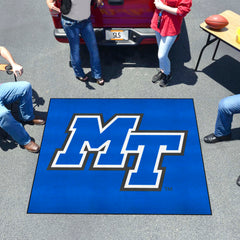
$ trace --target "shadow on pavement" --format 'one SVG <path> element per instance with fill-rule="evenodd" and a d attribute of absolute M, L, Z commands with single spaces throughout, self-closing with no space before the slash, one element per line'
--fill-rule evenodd
<path fill-rule="evenodd" d="M 240 140 L 240 128 L 235 128 L 231 129 L 232 136 L 232 140 Z"/>
<path fill-rule="evenodd" d="M 237 76 L 240 76 L 240 68 L 239 61 L 238 61 L 231 57 L 227 55 L 224 56 L 214 61 L 213 62 L 213 63 L 209 65 L 201 71 L 203 72 L 224 87 L 230 91 L 234 94 L 239 94 L 240 84 L 240 78 Z"/>
<path fill-rule="evenodd" d="M 169 57 L 171 61 L 172 75 L 173 77 L 171 82 L 170 80 L 169 86 L 173 85 L 182 84 L 191 85 L 195 85 L 197 81 L 197 76 L 194 70 L 194 68 L 189 68 L 183 65 L 191 60 L 191 55 L 189 39 L 185 21 L 183 21 L 180 35 L 178 39 L 174 44 L 169 54 Z"/>
<path fill-rule="evenodd" d="M 109 82 L 113 79 L 119 78 L 122 74 L 122 70 L 127 67 L 131 67 L 136 68 L 136 72 L 138 67 L 145 68 L 158 68 L 158 58 L 157 56 L 158 48 L 156 44 L 151 45 L 127 46 L 99 46 L 99 50 L 102 67 L 103 75 L 105 82 Z M 171 61 L 173 77 L 172 82 L 168 85 L 174 85 L 183 83 L 189 85 L 194 85 L 197 80 L 197 76 L 195 73 L 194 69 L 190 69 L 184 66 L 184 62 L 185 63 L 191 60 L 190 48 L 188 35 L 186 27 L 185 21 L 183 21 L 181 33 L 179 39 L 175 43 L 172 48 L 170 52 L 169 57 Z M 89 54 L 86 46 L 81 44 L 81 54 L 82 66 L 85 68 L 90 68 L 90 63 Z M 85 86 L 90 89 L 93 89 L 89 83 Z M 87 76 L 91 77 L 90 71 Z M 93 82 L 90 77 L 90 83 Z"/>
<path fill-rule="evenodd" d="M 5 131 L 0 128 L 0 147 L 3 151 L 7 151 L 11 149 L 15 149 L 18 145 Z"/>
<path fill-rule="evenodd" d="M 122 69 L 129 67 L 139 68 L 137 67 L 152 68 L 158 68 L 157 49 L 157 45 L 141 45 L 139 46 L 99 46 L 99 50 L 102 68 L 103 76 L 106 82 L 119 78 L 122 74 Z M 90 68 L 90 63 L 88 51 L 86 46 L 81 46 L 81 52 L 82 66 L 85 68 Z M 87 75 L 91 78 L 91 76 L 90 71 Z M 94 81 L 90 78 L 90 83 Z"/>

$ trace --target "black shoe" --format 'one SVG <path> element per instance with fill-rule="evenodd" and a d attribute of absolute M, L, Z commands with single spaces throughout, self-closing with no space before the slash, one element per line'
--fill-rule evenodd
<path fill-rule="evenodd" d="M 152 81 L 154 83 L 155 83 L 161 80 L 163 72 L 160 70 L 159 71 L 157 74 L 153 76 Z"/>
<path fill-rule="evenodd" d="M 162 72 L 162 77 L 159 84 L 160 87 L 166 87 L 171 79 L 171 75 L 169 75 L 171 74 L 167 75 L 163 73 Z"/>
<path fill-rule="evenodd" d="M 236 182 L 237 185 L 240 186 L 240 176 L 239 176 Z"/>
<path fill-rule="evenodd" d="M 213 133 L 211 134 L 210 134 L 204 137 L 204 141 L 207 143 L 216 143 L 222 141 L 226 141 L 231 140 L 231 133 L 227 135 L 219 137 L 215 136 L 215 134 Z"/>

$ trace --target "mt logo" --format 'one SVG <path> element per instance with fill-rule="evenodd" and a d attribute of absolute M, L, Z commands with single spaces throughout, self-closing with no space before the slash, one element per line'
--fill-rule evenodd
<path fill-rule="evenodd" d="M 94 214 L 206 214 L 211 214 L 211 210 L 204 167 L 193 99 L 140 99 L 114 98 L 98 99 L 80 98 L 76 99 L 52 98 L 49 104 L 47 119 L 45 126 L 28 208 L 28 213 Z"/>
<path fill-rule="evenodd" d="M 143 114 L 116 114 L 105 123 L 102 114 L 74 114 L 66 130 L 68 134 L 61 148 L 56 149 L 47 170 L 84 170 L 86 166 L 87 161 L 91 159 L 90 171 L 105 171 L 112 170 L 125 171 L 121 186 L 121 191 L 160 191 L 163 183 L 165 168 L 161 166 L 165 155 L 183 155 L 187 136 L 187 131 L 157 131 L 139 130 L 143 116 Z"/>

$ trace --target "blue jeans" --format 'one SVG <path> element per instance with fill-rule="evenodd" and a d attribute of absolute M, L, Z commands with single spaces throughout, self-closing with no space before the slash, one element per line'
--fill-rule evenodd
<path fill-rule="evenodd" d="M 19 108 L 20 116 L 19 116 L 22 121 L 31 121 L 34 117 L 32 101 L 32 89 L 30 83 L 23 81 L 18 82 L 12 82 L 4 83 L 0 85 L 0 127 L 10 135 L 15 141 L 21 145 L 25 145 L 29 143 L 31 139 L 21 123 L 15 120 L 10 111 L 5 106 L 6 104 L 10 104 L 16 101 L 19 101 Z"/>
<path fill-rule="evenodd" d="M 168 57 L 169 52 L 172 46 L 176 39 L 177 35 L 173 36 L 164 36 L 166 37 L 161 36 L 159 32 L 155 31 L 157 43 L 158 45 L 158 50 L 159 68 L 167 75 L 169 75 L 171 72 L 171 66 L 170 61 Z"/>
<path fill-rule="evenodd" d="M 227 97 L 223 99 L 219 102 L 218 109 L 218 113 L 215 128 L 215 136 L 219 137 L 227 135 L 231 133 L 231 125 L 233 117 L 233 114 L 240 113 L 240 94 L 236 95 L 235 95 Z"/>
<path fill-rule="evenodd" d="M 62 25 L 63 27 L 68 39 L 70 47 L 70 53 L 71 63 L 76 76 L 77 77 L 84 77 L 85 75 L 81 65 L 80 52 L 80 35 L 84 40 L 87 46 L 89 53 L 90 57 L 90 61 L 92 73 L 93 78 L 97 79 L 101 78 L 101 67 L 98 48 L 95 35 L 90 18 L 82 21 L 67 20 L 63 18 L 61 19 Z"/>

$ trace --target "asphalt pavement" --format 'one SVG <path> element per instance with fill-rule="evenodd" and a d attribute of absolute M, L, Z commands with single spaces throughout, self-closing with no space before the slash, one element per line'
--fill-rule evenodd
<path fill-rule="evenodd" d="M 173 79 L 169 87 L 161 88 L 151 82 L 151 77 L 156 73 L 157 63 L 157 46 L 119 47 L 100 47 L 103 73 L 106 82 L 104 86 L 100 86 L 93 82 L 86 84 L 75 79 L 72 69 L 68 66 L 69 56 L 69 45 L 57 42 L 53 36 L 53 24 L 45 1 L 32 1 L 28 0 L 18 1 L 10 0 L 1 2 L 0 15 L 0 44 L 8 48 L 17 62 L 24 66 L 24 75 L 18 80 L 26 80 L 32 84 L 35 110 L 37 114 L 46 117 L 50 98 L 193 98 L 194 102 L 205 170 L 212 211 L 212 215 L 206 216 L 190 215 L 101 215 L 27 214 L 27 209 L 38 158 L 38 154 L 33 154 L 21 149 L 15 142 L 0 140 L 0 240 L 10 240 L 81 239 L 88 240 L 135 239 L 166 240 L 197 239 L 238 240 L 240 235 L 239 223 L 240 219 L 240 206 L 239 202 L 240 188 L 236 184 L 236 180 L 240 173 L 240 158 L 239 147 L 240 139 L 239 116 L 235 114 L 232 126 L 233 130 L 233 141 L 225 142 L 209 145 L 203 142 L 203 137 L 214 130 L 218 101 L 227 96 L 239 93 L 240 85 L 239 52 L 221 42 L 215 60 L 211 60 L 215 45 L 214 43 L 205 50 L 197 72 L 194 69 L 201 49 L 207 39 L 207 34 L 200 29 L 199 25 L 208 16 L 230 10 L 240 14 L 239 1 L 235 0 L 228 1 L 222 0 L 214 1 L 194 0 L 192 10 L 185 19 L 180 38 L 173 47 L 170 53 L 170 57 L 172 61 Z M 26 126 L 27 130 L 37 143 L 41 143 L 44 126 Z M 83 65 L 87 73 L 90 71 L 87 51 L 83 50 Z M 1 82 L 12 81 L 13 77 L 0 71 Z"/>

